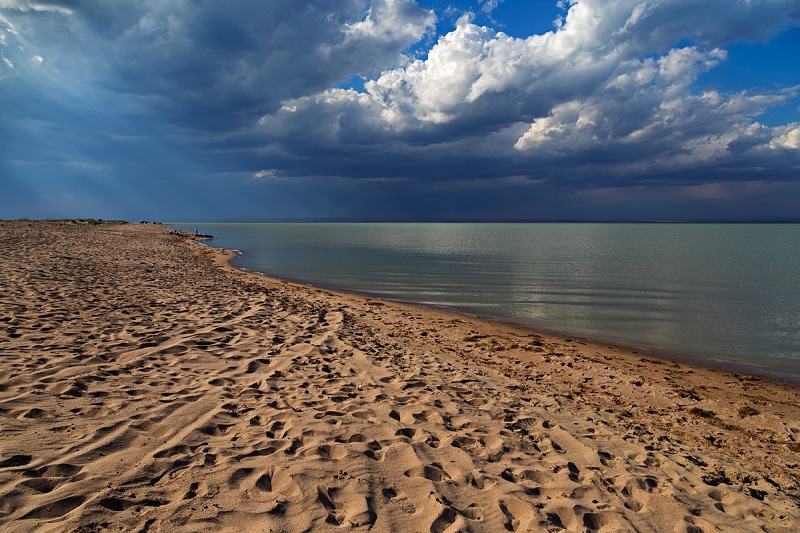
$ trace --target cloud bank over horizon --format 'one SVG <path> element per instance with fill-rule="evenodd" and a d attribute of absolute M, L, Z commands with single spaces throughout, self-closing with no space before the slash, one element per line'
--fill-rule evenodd
<path fill-rule="evenodd" d="M 209 1 L 163 0 L 103 2 L 0 0 L 0 89 L 5 103 L 0 110 L 0 179 L 8 195 L 0 203 L 0 216 L 68 216 L 112 211 L 164 218 L 346 218 L 419 219 L 800 218 L 800 63 L 794 50 L 800 39 L 800 7 L 795 0 L 710 1 L 574 0 L 515 4 L 514 0 L 441 3 L 408 0 L 242 1 L 229 6 Z M 519 9 L 540 27 L 548 13 L 550 30 L 525 32 Z"/>

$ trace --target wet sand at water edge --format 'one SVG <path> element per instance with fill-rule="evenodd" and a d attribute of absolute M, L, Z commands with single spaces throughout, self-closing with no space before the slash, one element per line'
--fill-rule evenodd
<path fill-rule="evenodd" d="M 166 226 L 19 221 L 0 224 L 0 531 L 375 531 L 379 532 L 614 531 L 800 531 L 800 398 L 796 387 L 763 378 L 686 365 L 588 341 L 555 336 L 476 318 L 275 280 L 230 268 L 228 252 L 197 246 L 187 235 L 169 235 Z"/>

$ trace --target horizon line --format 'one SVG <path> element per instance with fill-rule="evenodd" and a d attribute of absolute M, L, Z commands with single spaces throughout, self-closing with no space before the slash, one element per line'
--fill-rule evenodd
<path fill-rule="evenodd" d="M 745 219 L 505 219 L 501 218 L 469 219 L 460 218 L 446 219 L 393 219 L 346 217 L 299 217 L 297 218 L 255 218 L 171 221 L 166 223 L 306 223 L 507 223 L 511 224 L 516 223 L 602 223 L 625 224 L 632 223 L 667 224 L 800 224 L 800 218 L 767 218 Z"/>

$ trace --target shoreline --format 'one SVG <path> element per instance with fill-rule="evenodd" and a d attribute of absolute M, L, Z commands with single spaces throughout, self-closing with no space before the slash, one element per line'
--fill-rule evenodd
<path fill-rule="evenodd" d="M 38 222 L 0 222 L 0 274 L 9 281 L 0 301 L 0 393 L 0 526 L 3 530 L 322 531 L 555 531 L 793 531 L 800 527 L 800 398 L 797 387 L 758 377 L 687 365 L 460 314 L 273 279 L 231 266 L 229 251 L 194 244 L 189 237 L 165 234 L 166 226 L 110 225 L 85 226 Z"/>
<path fill-rule="evenodd" d="M 717 359 L 703 359 L 702 354 L 691 354 L 678 352 L 654 346 L 630 344 L 601 336 L 589 336 L 578 334 L 556 328 L 541 327 L 487 315 L 474 314 L 452 308 L 396 299 L 376 293 L 363 292 L 322 284 L 313 284 L 300 279 L 287 278 L 234 265 L 232 261 L 245 254 L 243 250 L 230 250 L 208 244 L 207 239 L 194 239 L 197 245 L 226 252 L 232 255 L 226 260 L 229 267 L 244 273 L 272 280 L 329 291 L 343 295 L 351 295 L 374 299 L 386 302 L 412 306 L 434 311 L 453 313 L 503 326 L 517 327 L 535 334 L 542 334 L 565 339 L 571 338 L 595 345 L 608 347 L 621 352 L 629 352 L 633 357 L 638 355 L 668 362 L 674 362 L 695 367 L 735 374 L 745 374 L 771 380 L 777 383 L 800 389 L 800 374 L 787 373 L 774 369 Z"/>

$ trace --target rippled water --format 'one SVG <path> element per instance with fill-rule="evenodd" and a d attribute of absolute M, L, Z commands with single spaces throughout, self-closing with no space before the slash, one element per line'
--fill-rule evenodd
<path fill-rule="evenodd" d="M 214 246 L 241 250 L 242 254 L 233 264 L 277 277 L 467 312 L 552 330 L 685 354 L 706 361 L 746 364 L 783 374 L 800 376 L 800 225 L 682 224 L 271 224 L 177 224 L 183 228 L 215 234 Z"/>

